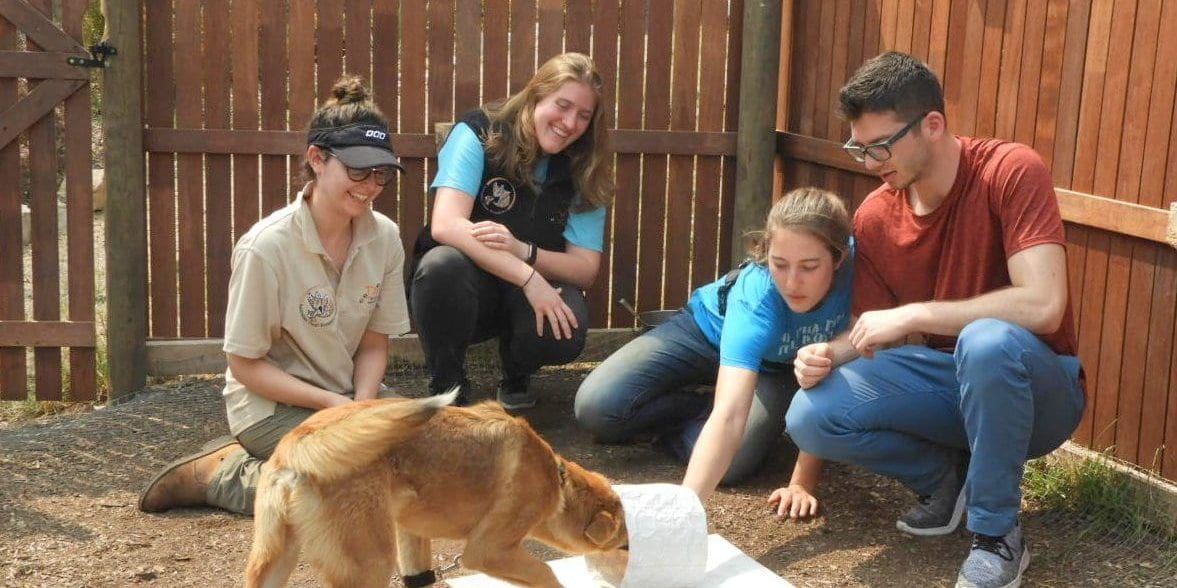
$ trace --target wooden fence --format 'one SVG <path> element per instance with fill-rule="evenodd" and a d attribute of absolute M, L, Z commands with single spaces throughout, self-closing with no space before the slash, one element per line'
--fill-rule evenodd
<path fill-rule="evenodd" d="M 1177 100 L 1177 44 L 1163 39 L 1177 27 L 1177 3 L 1154 0 L 921 0 L 821 1 L 797 0 L 786 3 L 782 29 L 783 55 L 778 144 L 785 186 L 816 184 L 840 191 L 858 203 L 879 182 L 838 151 L 849 130 L 835 110 L 838 89 L 863 60 L 889 48 L 912 53 L 928 61 L 944 82 L 949 127 L 959 134 L 1002 137 L 1034 146 L 1052 169 L 1067 230 L 1070 291 L 1078 329 L 1079 353 L 1088 377 L 1088 406 L 1074 440 L 1097 450 L 1111 448 L 1116 456 L 1177 480 L 1177 348 L 1174 337 L 1177 302 L 1177 250 L 1164 243 L 1169 208 L 1177 197 Z"/>
<path fill-rule="evenodd" d="M 380 107 L 394 122 L 393 142 L 408 172 L 376 201 L 375 207 L 400 223 L 407 249 L 430 213 L 425 189 L 435 170 L 433 125 L 522 88 L 540 62 L 562 51 L 590 52 L 606 82 L 606 118 L 616 150 L 616 201 L 608 214 L 604 271 L 589 294 L 593 327 L 632 325 L 632 317 L 614 302 L 625 297 L 643 309 L 682 305 L 692 285 L 714 276 L 727 265 L 729 235 L 724 227 L 732 207 L 742 1 L 661 0 L 580 2 L 557 0 L 203 0 L 147 1 L 144 44 L 150 271 L 150 339 L 216 337 L 222 335 L 231 245 L 255 220 L 286 203 L 298 188 L 299 155 L 305 148 L 305 125 L 317 102 L 343 72 L 360 74 L 370 81 Z"/>
<path fill-rule="evenodd" d="M 59 3 L 59 20 L 55 22 L 51 0 L 0 0 L 0 400 L 27 400 L 31 366 L 36 398 L 43 400 L 93 400 L 96 395 L 96 344 L 91 165 L 90 70 L 71 64 L 68 60 L 90 58 L 81 43 L 85 0 L 64 0 Z M 21 205 L 28 198 L 30 274 L 24 273 Z M 59 250 L 59 177 L 64 184 L 65 226 L 68 237 L 64 253 Z M 32 367 L 27 360 L 27 348 L 32 348 Z M 31 298 L 31 317 L 24 308 Z M 63 348 L 68 348 L 68 358 L 63 363 Z"/>

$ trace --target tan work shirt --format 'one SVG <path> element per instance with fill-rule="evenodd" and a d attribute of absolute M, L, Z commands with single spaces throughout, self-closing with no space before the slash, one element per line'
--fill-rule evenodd
<path fill-rule="evenodd" d="M 375 211 L 353 220 L 353 240 L 341 272 L 336 272 L 320 239 L 309 207 L 303 197 L 305 186 L 292 203 L 257 222 L 238 242 L 233 252 L 223 351 L 247 358 L 265 358 L 282 370 L 317 387 L 347 395 L 353 395 L 354 356 L 365 329 L 390 335 L 402 335 L 410 330 L 403 280 L 404 251 L 396 223 Z M 246 389 L 227 368 L 224 394 L 229 425 L 234 435 L 274 413 L 276 403 Z"/>

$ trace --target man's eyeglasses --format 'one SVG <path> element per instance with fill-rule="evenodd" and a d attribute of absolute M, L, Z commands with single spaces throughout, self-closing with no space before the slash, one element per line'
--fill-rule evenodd
<path fill-rule="evenodd" d="M 898 141 L 930 113 L 925 112 L 914 119 L 886 140 L 881 141 L 867 145 L 860 145 L 855 143 L 853 138 L 847 141 L 842 147 L 854 160 L 860 163 L 865 163 L 868 156 L 878 162 L 884 162 L 891 158 L 891 146 Z"/>
<path fill-rule="evenodd" d="M 374 174 L 374 180 L 378 186 L 385 186 L 396 176 L 396 169 L 391 166 L 380 166 L 368 168 L 354 168 L 346 165 L 340 160 L 341 165 L 345 168 L 349 179 L 354 182 L 362 182 L 366 180 Z M 338 159 L 332 152 L 325 150 L 326 157 L 330 157 L 334 156 Z"/>

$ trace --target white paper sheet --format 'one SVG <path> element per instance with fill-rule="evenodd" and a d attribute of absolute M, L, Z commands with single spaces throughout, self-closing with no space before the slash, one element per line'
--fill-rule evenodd
<path fill-rule="evenodd" d="M 704 575 L 695 586 L 699 588 L 795 588 L 790 583 L 742 552 L 718 534 L 711 534 L 708 538 L 708 552 Z M 610 588 L 590 572 L 583 556 L 578 556 L 547 562 L 560 582 L 568 588 Z M 480 574 L 445 579 L 452 588 L 511 588 L 512 584 Z"/>

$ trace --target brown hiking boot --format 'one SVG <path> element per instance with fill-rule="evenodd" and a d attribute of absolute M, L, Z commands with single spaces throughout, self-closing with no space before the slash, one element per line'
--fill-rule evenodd
<path fill-rule="evenodd" d="M 182 458 L 173 462 L 163 469 L 147 486 L 140 498 L 139 509 L 144 512 L 161 512 L 176 507 L 206 505 L 205 496 L 209 481 L 224 459 L 244 448 L 231 437 L 226 436 L 205 444 L 202 451 Z"/>

